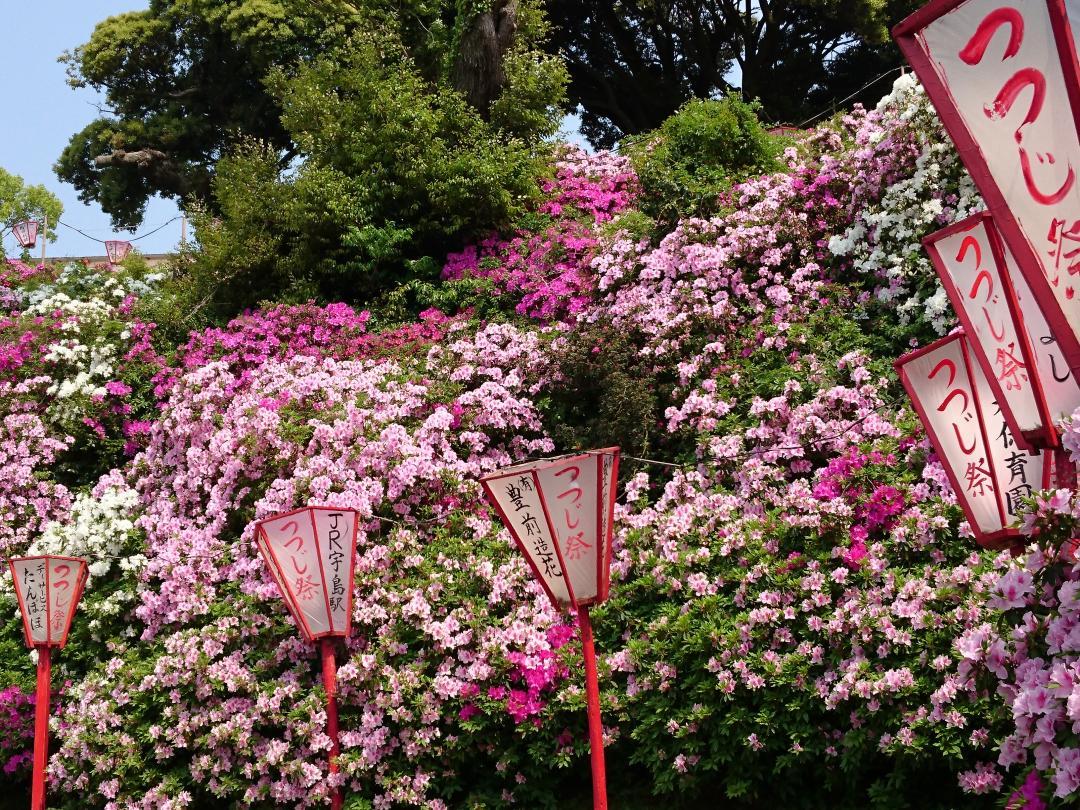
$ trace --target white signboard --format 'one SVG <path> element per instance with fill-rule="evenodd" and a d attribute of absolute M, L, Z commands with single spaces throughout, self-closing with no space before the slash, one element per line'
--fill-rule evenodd
<path fill-rule="evenodd" d="M 481 483 L 516 543 L 523 553 L 537 578 L 554 604 L 563 607 L 570 606 L 573 602 L 564 571 L 560 552 L 555 542 L 545 513 L 538 482 L 531 463 L 505 468 L 492 476 L 485 477 Z"/>
<path fill-rule="evenodd" d="M 347 636 L 351 623 L 351 598 L 354 580 L 355 540 L 357 529 L 357 516 L 355 511 L 317 507 L 313 511 L 322 569 L 325 579 L 329 604 L 331 624 L 336 631 L 344 630 Z"/>
<path fill-rule="evenodd" d="M 47 585 L 47 560 L 43 557 L 11 560 L 11 565 L 17 597 L 21 607 L 25 633 L 27 638 L 27 645 L 32 646 L 49 643 L 49 632 Z"/>
<path fill-rule="evenodd" d="M 594 604 L 606 598 L 608 592 L 612 526 L 618 458 L 617 447 L 577 455 L 526 463 L 505 468 L 480 480 L 485 491 L 553 603 L 560 607 Z"/>
<path fill-rule="evenodd" d="M 1071 370 L 1080 368 L 1080 158 L 1077 117 L 1080 106 L 1080 84 L 1071 27 L 1062 0 L 1030 0 L 1008 3 L 997 0 L 935 0 L 900 24 L 893 34 L 929 94 L 1037 300 Z"/>
<path fill-rule="evenodd" d="M 294 618 L 298 618 L 307 638 L 313 639 L 332 632 L 329 607 L 314 521 L 309 509 L 302 509 L 259 522 L 259 527 L 264 539 L 262 547 L 270 554 L 269 565 L 277 569 L 274 578 L 283 590 L 283 596 L 290 605 Z"/>
<path fill-rule="evenodd" d="M 896 363 L 896 369 L 918 413 L 979 543 L 989 547 L 1002 547 L 1018 535 L 1006 510 L 998 459 L 1003 449 L 991 444 L 986 428 L 995 426 L 993 400 L 981 401 L 979 387 L 984 397 L 990 393 L 988 386 L 976 379 L 977 365 L 970 361 L 963 334 L 954 334 L 900 358 Z M 998 416 L 997 421 L 1007 430 L 1004 420 Z"/>

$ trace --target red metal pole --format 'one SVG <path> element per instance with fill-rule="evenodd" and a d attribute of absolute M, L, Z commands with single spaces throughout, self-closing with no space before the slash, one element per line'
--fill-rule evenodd
<path fill-rule="evenodd" d="M 38 656 L 35 713 L 35 726 L 31 810 L 46 810 L 45 786 L 45 772 L 48 756 L 48 726 L 50 702 L 51 651 L 48 646 L 37 647 Z"/>
<path fill-rule="evenodd" d="M 594 642 L 588 605 L 578 608 L 578 620 L 582 641 L 585 669 L 589 727 L 594 810 L 607 810 L 606 779 L 600 702 Z"/>
<path fill-rule="evenodd" d="M 340 753 L 338 719 L 336 697 L 336 664 L 334 654 L 333 639 L 324 637 L 321 641 L 321 647 L 323 670 L 323 682 L 327 697 L 327 733 L 331 740 L 331 748 L 329 760 L 329 773 L 334 774 L 338 773 L 337 757 Z M 333 810 L 341 810 L 343 803 L 343 795 L 340 786 L 333 789 L 331 806 Z"/>

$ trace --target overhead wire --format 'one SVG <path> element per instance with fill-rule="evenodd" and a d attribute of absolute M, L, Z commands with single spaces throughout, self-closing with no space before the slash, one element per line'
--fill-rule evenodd
<path fill-rule="evenodd" d="M 148 237 L 162 230 L 169 225 L 183 218 L 183 215 L 177 215 L 154 229 L 145 233 L 130 238 L 122 241 L 134 242 Z M 103 244 L 110 240 L 103 240 L 92 236 L 84 231 L 61 220 L 57 220 L 56 224 L 61 225 L 77 233 L 90 240 Z"/>
<path fill-rule="evenodd" d="M 801 128 L 809 124 L 830 113 L 835 112 L 836 108 L 844 104 L 857 96 L 878 82 L 882 79 L 895 73 L 901 73 L 905 70 L 905 66 L 898 66 L 884 72 L 867 83 L 843 99 L 831 103 L 830 107 L 814 115 L 802 122 L 796 125 L 796 128 Z"/>

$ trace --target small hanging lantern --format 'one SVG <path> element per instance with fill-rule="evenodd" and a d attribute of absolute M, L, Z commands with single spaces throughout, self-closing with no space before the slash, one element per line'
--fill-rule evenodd
<path fill-rule="evenodd" d="M 336 694 L 336 668 L 333 639 L 349 637 L 351 626 L 358 520 L 356 510 L 322 506 L 303 508 L 258 521 L 256 525 L 257 545 L 303 637 L 310 642 L 319 641 L 322 658 L 324 687 L 327 694 L 327 733 L 332 742 L 329 761 L 329 773 L 338 773 L 337 760 L 340 750 Z M 343 804 L 341 788 L 336 788 L 331 797 L 332 810 L 340 810 Z"/>
<path fill-rule="evenodd" d="M 619 455 L 619 448 L 607 448 L 580 454 L 513 465 L 481 478 L 481 485 L 554 606 L 561 610 L 576 608 L 582 642 L 589 723 L 594 810 L 606 810 L 607 803 L 601 715 L 590 607 L 608 598 L 612 552 L 613 518 Z"/>
<path fill-rule="evenodd" d="M 960 331 L 901 357 L 894 366 L 914 405 L 978 543 L 987 548 L 1017 547 L 1023 540 L 1017 526 L 1023 511 L 1023 501 L 1038 490 L 1049 486 L 1051 469 L 1050 452 L 1030 454 L 1019 448 L 992 390 L 979 364 L 973 361 L 966 336 Z"/>
<path fill-rule="evenodd" d="M 10 559 L 9 564 L 22 617 L 26 645 L 38 651 L 33 768 L 31 800 L 31 810 L 45 810 L 45 771 L 48 754 L 48 725 L 51 685 L 51 649 L 65 647 L 72 619 L 87 579 L 88 572 L 86 559 L 47 555 Z"/>
<path fill-rule="evenodd" d="M 131 242 L 120 240 L 106 240 L 105 245 L 107 254 L 110 263 L 117 264 L 123 261 L 129 253 L 132 247 Z"/>
<path fill-rule="evenodd" d="M 16 223 L 11 227 L 16 240 L 20 247 L 24 249 L 29 249 L 35 247 L 40 227 L 40 223 L 36 221 L 27 220 Z"/>

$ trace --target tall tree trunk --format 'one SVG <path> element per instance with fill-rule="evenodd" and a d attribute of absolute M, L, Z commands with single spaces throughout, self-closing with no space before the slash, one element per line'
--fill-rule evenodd
<path fill-rule="evenodd" d="M 468 102 L 486 118 L 492 103 L 502 90 L 506 81 L 504 65 L 504 56 L 513 43 L 517 25 L 517 0 L 495 0 L 491 9 L 476 16 L 462 38 L 453 69 L 453 85 L 464 94 Z"/>

